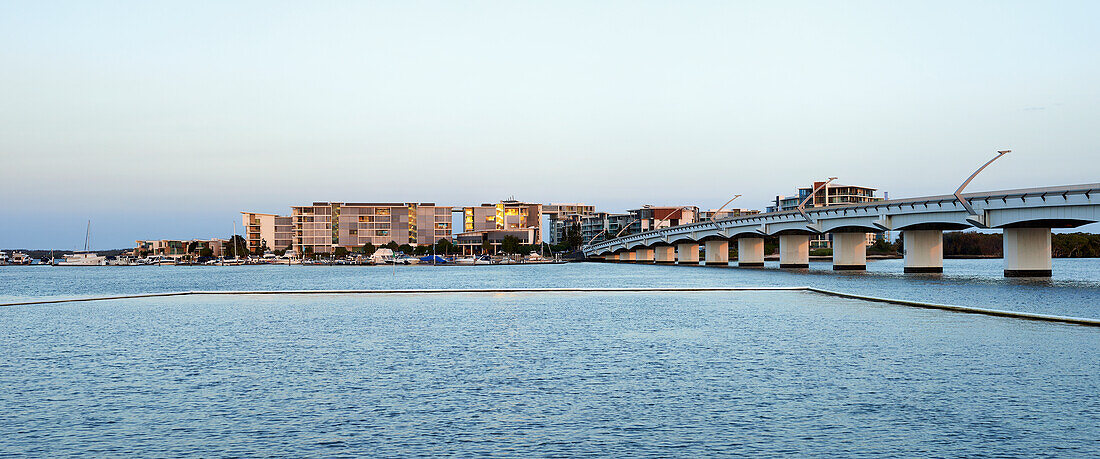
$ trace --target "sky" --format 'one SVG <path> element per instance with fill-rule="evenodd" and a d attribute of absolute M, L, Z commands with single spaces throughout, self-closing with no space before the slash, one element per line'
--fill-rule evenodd
<path fill-rule="evenodd" d="M 1100 27 L 1098 2 L 827 2 L 641 1 L 477 2 L 85 2 L 0 1 L 0 248 L 80 248 L 90 219 L 94 249 L 131 247 L 135 239 L 226 237 L 243 210 L 285 214 L 291 205 L 323 201 L 434 202 L 455 207 L 507 199 L 595 204 L 599 210 L 620 211 L 645 204 L 719 207 L 735 194 L 744 195 L 730 206 L 763 209 L 772 198 L 833 175 L 839 183 L 873 186 L 895 198 L 947 194 L 999 149 L 1013 149 L 970 184 L 969 191 L 1100 182 Z"/>

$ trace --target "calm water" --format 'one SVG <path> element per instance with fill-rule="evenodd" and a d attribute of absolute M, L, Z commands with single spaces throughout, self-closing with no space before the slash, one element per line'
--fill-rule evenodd
<path fill-rule="evenodd" d="M 1100 329 L 902 307 L 796 292 L 695 293 L 198 296 L 0 308 L 0 453 L 28 455 L 248 456 L 477 455 L 735 455 L 944 456 L 981 455 L 1082 457 L 1100 454 Z M 900 262 L 872 262 L 868 275 L 834 274 L 822 263 L 805 272 L 597 264 L 503 267 L 238 267 L 0 268 L 2 300 L 179 290 L 463 287 L 808 285 L 856 293 L 1100 318 L 1100 264 L 1095 260 L 1057 260 L 1053 281 L 1002 280 L 999 260 L 947 260 L 948 276 L 900 276 Z"/>

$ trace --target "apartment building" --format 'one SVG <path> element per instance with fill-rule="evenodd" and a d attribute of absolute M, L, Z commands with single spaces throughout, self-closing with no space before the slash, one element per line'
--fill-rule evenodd
<path fill-rule="evenodd" d="M 723 209 L 721 210 L 714 209 L 710 210 L 701 210 L 699 221 L 720 220 L 735 218 L 743 216 L 759 214 L 760 210 L 740 209 Z"/>
<path fill-rule="evenodd" d="M 242 226 L 244 230 L 244 237 L 251 252 L 255 253 L 268 250 L 285 250 L 293 246 L 293 226 L 291 217 L 264 213 L 242 211 Z"/>
<path fill-rule="evenodd" d="M 582 218 L 595 214 L 595 210 L 594 206 L 581 203 L 552 203 L 543 205 L 542 214 L 548 216 L 548 220 L 544 225 L 544 231 L 547 236 L 548 242 L 552 245 L 560 244 L 565 240 L 570 227 L 578 226 Z"/>
<path fill-rule="evenodd" d="M 624 234 L 623 228 L 632 223 L 636 220 L 635 215 L 628 213 L 613 213 L 599 212 L 584 217 L 580 219 L 580 223 L 582 244 L 597 243 L 613 238 L 621 232 Z"/>
<path fill-rule="evenodd" d="M 193 251 L 195 253 L 199 252 L 204 248 L 211 248 L 214 257 L 222 256 L 224 248 L 229 241 L 217 238 L 209 239 L 175 240 L 136 240 L 133 255 L 142 257 L 153 256 L 165 256 L 177 258 L 190 253 L 186 250 L 194 244 Z"/>
<path fill-rule="evenodd" d="M 350 250 L 360 247 L 367 243 L 379 246 L 393 242 L 398 244 L 421 245 L 432 244 L 442 239 L 452 240 L 451 206 L 438 206 L 434 203 L 363 203 L 315 202 L 307 206 L 295 206 L 291 208 L 292 237 L 294 249 L 297 253 L 331 253 L 335 247 L 343 247 Z"/>
<path fill-rule="evenodd" d="M 814 182 L 812 186 L 799 188 L 796 196 L 776 196 L 774 204 L 767 208 L 767 212 L 783 211 L 796 209 L 802 201 L 806 200 L 805 208 L 836 206 L 871 202 L 883 200 L 882 197 L 875 196 L 876 189 L 871 187 L 835 184 L 829 183 L 822 186 L 824 182 Z M 811 237 L 810 246 L 813 249 L 831 248 L 832 238 L 830 234 L 821 234 Z M 886 236 L 882 233 L 867 233 L 867 244 L 873 244 Z M 812 190 L 819 188 L 816 193 Z"/>

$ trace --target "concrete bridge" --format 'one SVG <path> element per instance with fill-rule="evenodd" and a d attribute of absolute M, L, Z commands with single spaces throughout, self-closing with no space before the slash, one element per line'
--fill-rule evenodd
<path fill-rule="evenodd" d="M 1051 228 L 1071 228 L 1100 221 L 1100 183 L 1089 184 L 1020 189 L 892 200 L 776 212 L 675 226 L 622 237 L 581 247 L 587 257 L 619 262 L 699 264 L 700 243 L 704 246 L 704 263 L 708 265 L 729 265 L 729 243 L 736 241 L 738 267 L 762 267 L 764 263 L 764 236 L 779 236 L 779 264 L 781 268 L 808 268 L 810 235 L 831 233 L 833 241 L 833 269 L 838 270 L 864 270 L 866 266 L 866 233 L 901 230 L 904 248 L 904 272 L 909 273 L 938 273 L 943 271 L 942 231 L 975 228 L 1001 229 L 1004 234 L 1004 275 L 1008 277 L 1050 277 L 1052 273 Z"/>

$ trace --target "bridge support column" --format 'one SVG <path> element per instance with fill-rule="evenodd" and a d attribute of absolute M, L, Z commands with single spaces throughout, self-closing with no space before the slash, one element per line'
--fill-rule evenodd
<path fill-rule="evenodd" d="M 653 249 L 649 248 L 640 248 L 635 250 L 637 263 L 653 263 L 654 259 Z"/>
<path fill-rule="evenodd" d="M 660 264 L 675 264 L 675 247 L 669 245 L 667 246 L 657 246 L 655 249 L 655 263 Z"/>
<path fill-rule="evenodd" d="M 764 238 L 743 237 L 737 239 L 738 249 L 738 267 L 764 267 Z"/>
<path fill-rule="evenodd" d="M 1003 237 L 1004 253 L 1004 277 L 1052 277 L 1051 229 L 1047 228 L 1005 228 Z"/>
<path fill-rule="evenodd" d="M 866 242 L 867 238 L 866 233 L 832 233 L 833 261 L 833 270 L 866 270 Z"/>
<path fill-rule="evenodd" d="M 809 264 L 809 235 L 780 235 L 780 268 L 808 268 Z"/>
<path fill-rule="evenodd" d="M 729 263 L 728 254 L 729 256 L 728 241 L 726 240 L 709 240 L 705 242 L 705 265 L 728 265 Z"/>
<path fill-rule="evenodd" d="M 627 251 L 619 253 L 619 261 L 622 262 L 628 263 L 632 262 L 636 260 L 636 253 L 632 251 Z"/>
<path fill-rule="evenodd" d="M 907 230 L 902 232 L 904 256 L 904 273 L 943 273 L 943 236 L 941 230 Z"/>
<path fill-rule="evenodd" d="M 696 243 L 681 243 L 677 245 L 676 253 L 677 259 L 679 264 L 693 264 L 697 265 L 699 262 L 699 245 Z"/>
<path fill-rule="evenodd" d="M 604 261 L 611 262 L 617 262 L 620 256 L 616 253 L 611 253 L 604 256 Z"/>

